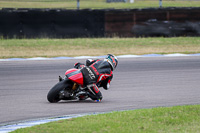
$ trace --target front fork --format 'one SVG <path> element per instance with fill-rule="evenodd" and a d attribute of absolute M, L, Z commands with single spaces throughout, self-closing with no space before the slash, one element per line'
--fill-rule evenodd
<path fill-rule="evenodd" d="M 74 83 L 72 87 L 72 88 L 71 92 L 69 89 L 68 91 L 64 89 L 65 90 L 60 91 L 60 92 L 59 96 L 61 100 L 62 99 L 69 97 L 67 98 L 75 96 L 74 95 L 75 90 L 80 86 L 76 83 Z M 59 76 L 59 82 L 60 82 L 66 78 L 67 77 L 61 78 L 63 77 Z"/>
<path fill-rule="evenodd" d="M 75 90 L 80 86 L 76 83 L 75 82 L 72 88 L 72 90 Z"/>
<path fill-rule="evenodd" d="M 75 93 L 76 97 L 78 93 L 78 96 L 80 92 L 81 94 L 85 88 L 84 87 L 82 88 L 79 84 L 75 83 L 73 83 L 72 90 L 71 92 L 66 91 L 64 90 L 60 92 L 60 98 L 63 97 L 61 98 L 68 97 L 73 97 Z M 60 75 L 59 78 L 59 82 L 60 82 L 66 78 L 62 78 Z"/>

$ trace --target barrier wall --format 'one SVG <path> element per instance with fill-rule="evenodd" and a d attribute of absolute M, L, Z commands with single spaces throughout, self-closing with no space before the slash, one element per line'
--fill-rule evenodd
<path fill-rule="evenodd" d="M 158 9 L 152 8 L 153 9 L 148 9 L 116 10 L 112 9 L 102 10 L 75 10 L 53 9 L 4 9 L 0 10 L 0 36 L 6 38 L 40 38 L 44 37 L 55 38 L 63 38 L 86 37 L 107 37 L 118 36 L 123 37 L 146 36 L 200 36 L 200 8 L 162 8 Z"/>
<path fill-rule="evenodd" d="M 35 38 L 48 37 L 52 38 L 85 37 L 97 37 L 95 36 L 103 37 L 104 35 L 104 11 L 98 10 L 99 11 L 91 10 L 65 10 L 57 9 L 59 10 L 37 9 L 20 9 L 16 10 L 12 9 L 5 9 L 0 11 L 0 36 L 2 36 L 6 38 L 11 38 L 15 37 L 20 38 Z"/>

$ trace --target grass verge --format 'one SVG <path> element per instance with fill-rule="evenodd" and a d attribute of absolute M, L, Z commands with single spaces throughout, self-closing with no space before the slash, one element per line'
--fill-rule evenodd
<path fill-rule="evenodd" d="M 159 6 L 159 1 L 157 0 L 141 0 L 136 1 L 133 3 L 132 4 L 128 2 L 126 3 L 121 2 L 117 3 L 106 3 L 106 1 L 104 0 L 85 0 L 81 1 L 80 2 L 80 9 L 87 9 L 85 8 L 94 9 L 102 9 L 109 8 L 124 9 L 129 8 L 127 9 L 144 8 L 150 8 L 154 7 L 158 8 Z M 50 2 L 42 2 L 36 1 L 38 2 L 24 1 L 8 1 L 4 0 L 6 1 L 0 1 L 0 8 L 65 8 L 70 9 L 68 8 L 75 9 L 77 8 L 77 2 L 76 0 L 74 1 L 68 0 L 70 1 L 59 1 L 53 0 Z M 172 0 L 174 1 L 168 0 L 163 0 L 163 7 L 200 7 L 200 1 L 178 1 Z"/>
<path fill-rule="evenodd" d="M 12 133 L 66 133 L 64 132 L 71 133 L 106 133 L 104 132 L 111 133 L 123 133 L 142 132 L 149 133 L 162 132 L 169 133 L 174 132 L 172 133 L 189 132 L 194 133 L 200 131 L 200 123 L 199 125 L 200 117 L 200 105 L 189 105 L 187 106 L 165 107 L 154 108 L 150 109 L 140 109 L 131 111 L 115 112 L 104 114 L 94 115 L 71 119 L 58 121 L 40 125 L 28 128 L 16 130 Z"/>
<path fill-rule="evenodd" d="M 200 37 L 181 37 L 167 38 L 160 37 L 156 38 L 88 38 L 66 39 L 0 39 L 0 58 L 14 58 L 18 57 L 22 58 L 37 57 L 50 57 L 67 56 L 71 57 L 76 56 L 92 56 L 105 55 L 108 53 L 112 53 L 116 55 L 132 54 L 139 55 L 157 53 L 157 54 L 176 53 L 186 53 L 184 54 L 193 53 L 200 53 Z"/>

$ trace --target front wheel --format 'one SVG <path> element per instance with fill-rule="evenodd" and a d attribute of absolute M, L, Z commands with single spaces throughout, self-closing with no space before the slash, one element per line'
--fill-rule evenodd
<path fill-rule="evenodd" d="M 48 92 L 47 96 L 47 100 L 51 103 L 55 103 L 60 101 L 61 99 L 60 100 L 60 95 L 59 95 L 61 91 L 70 86 L 69 79 L 66 79 L 58 83 Z"/>

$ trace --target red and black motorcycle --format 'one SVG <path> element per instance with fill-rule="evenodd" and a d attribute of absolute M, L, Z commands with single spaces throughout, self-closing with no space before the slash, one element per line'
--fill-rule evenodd
<path fill-rule="evenodd" d="M 82 72 L 78 69 L 73 68 L 68 70 L 65 73 L 65 77 L 63 80 L 60 76 L 59 78 L 59 82 L 48 92 L 47 98 L 50 103 L 55 103 L 60 101 L 61 100 L 76 100 L 74 99 L 84 100 L 88 98 L 88 96 L 84 94 L 88 94 L 89 93 L 89 89 L 88 88 L 84 86 L 83 77 L 83 76 Z"/>

